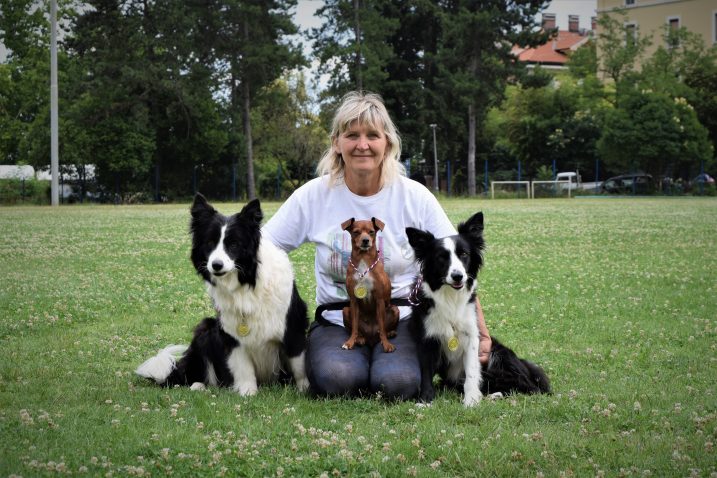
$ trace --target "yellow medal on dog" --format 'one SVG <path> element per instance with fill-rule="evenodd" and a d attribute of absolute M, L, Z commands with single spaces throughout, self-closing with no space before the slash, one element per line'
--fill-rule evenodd
<path fill-rule="evenodd" d="M 246 337 L 250 332 L 250 327 L 245 323 L 241 323 L 237 328 L 237 332 L 239 336 L 244 337 Z"/>
<path fill-rule="evenodd" d="M 367 295 L 367 289 L 365 285 L 361 283 L 358 283 L 354 288 L 354 296 L 360 299 L 364 299 Z"/>
<path fill-rule="evenodd" d="M 458 337 L 454 336 L 449 339 L 449 340 L 447 345 L 449 350 L 449 351 L 453 352 L 457 350 L 459 347 L 459 342 Z"/>

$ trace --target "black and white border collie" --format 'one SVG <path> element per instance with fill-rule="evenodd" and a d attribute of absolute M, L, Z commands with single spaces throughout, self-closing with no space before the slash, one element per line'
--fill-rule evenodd
<path fill-rule="evenodd" d="M 169 346 L 139 366 L 135 373 L 165 386 L 189 385 L 194 389 L 203 389 L 206 385 L 227 386 L 244 396 L 256 394 L 259 385 L 287 378 L 289 371 L 299 390 L 304 392 L 309 386 L 305 373 L 304 354 L 308 324 L 307 307 L 298 294 L 289 257 L 269 241 L 262 239 L 260 227 L 263 216 L 258 199 L 251 201 L 237 214 L 226 217 L 216 211 L 201 194 L 197 194 L 191 207 L 192 263 L 205 282 L 218 314 L 217 318 L 205 318 L 195 329 L 190 347 Z M 177 363 L 174 357 L 177 352 L 183 352 Z"/>
<path fill-rule="evenodd" d="M 550 393 L 549 380 L 542 369 L 529 361 L 518 358 L 513 351 L 492 337 L 492 349 L 488 364 L 483 371 L 479 360 L 479 335 L 476 302 L 477 274 L 483 263 L 482 252 L 484 248 L 483 229 L 483 215 L 480 211 L 458 226 L 458 235 L 436 239 L 431 233 L 413 228 L 406 228 L 407 235 L 421 269 L 421 276 L 417 282 L 412 309 L 411 330 L 417 342 L 421 371 L 420 401 L 430 403 L 436 395 L 432 379 L 437 372 L 445 384 L 456 387 L 463 384 L 463 402 L 466 407 L 477 405 L 484 394 L 498 396 L 514 393 Z"/>

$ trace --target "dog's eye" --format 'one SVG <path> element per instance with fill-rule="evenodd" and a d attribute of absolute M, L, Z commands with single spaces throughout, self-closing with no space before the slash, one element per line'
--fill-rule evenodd
<path fill-rule="evenodd" d="M 469 253 L 465 251 L 462 252 L 458 254 L 461 259 L 469 257 Z"/>
<path fill-rule="evenodd" d="M 369 233 L 371 236 L 375 235 L 375 231 L 369 231 Z"/>

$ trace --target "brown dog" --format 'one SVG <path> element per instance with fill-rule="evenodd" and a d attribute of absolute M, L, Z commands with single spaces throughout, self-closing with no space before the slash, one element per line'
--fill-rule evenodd
<path fill-rule="evenodd" d="M 388 337 L 395 337 L 399 316 L 398 308 L 390 303 L 391 291 L 391 284 L 380 259 L 375 240 L 377 230 L 383 230 L 385 224 L 377 218 L 359 221 L 352 218 L 342 223 L 342 229 L 350 232 L 352 239 L 352 251 L 346 278 L 346 287 L 351 306 L 343 308 L 343 319 L 345 328 L 351 335 L 341 348 L 351 349 L 356 345 L 366 344 L 372 346 L 380 341 L 385 352 L 394 352 L 395 346 L 388 341 Z"/>

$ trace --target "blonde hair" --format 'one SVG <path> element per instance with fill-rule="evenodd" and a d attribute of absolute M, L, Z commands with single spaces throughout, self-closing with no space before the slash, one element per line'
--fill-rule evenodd
<path fill-rule="evenodd" d="M 334 150 L 334 142 L 356 121 L 360 124 L 376 128 L 381 127 L 386 135 L 388 145 L 386 154 L 381 164 L 380 183 L 381 187 L 392 182 L 400 175 L 405 175 L 405 168 L 399 160 L 401 151 L 401 140 L 396 127 L 387 111 L 380 95 L 368 92 L 352 91 L 345 95 L 336 111 L 333 121 L 330 139 L 332 143 L 322 156 L 317 166 L 317 172 L 318 176 L 329 175 L 329 185 L 333 186 L 344 178 L 344 162 L 342 156 Z"/>

